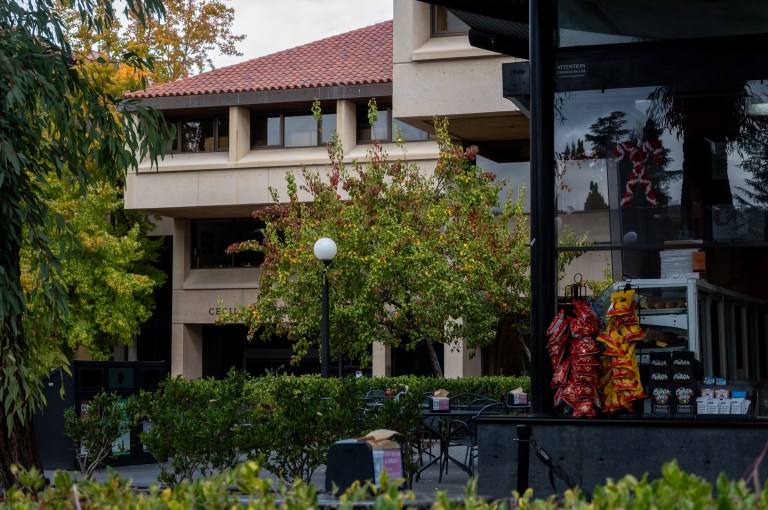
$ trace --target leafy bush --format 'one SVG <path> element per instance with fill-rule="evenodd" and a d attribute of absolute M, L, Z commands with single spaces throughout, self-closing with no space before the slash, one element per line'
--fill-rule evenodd
<path fill-rule="evenodd" d="M 55 474 L 52 485 L 46 487 L 40 471 L 16 472 L 23 485 L 11 487 L 0 503 L 0 510 L 19 510 L 33 508 L 46 508 L 88 510 L 104 508 L 129 508 L 137 510 L 168 508 L 203 508 L 217 510 L 266 509 L 302 510 L 319 507 L 317 488 L 301 483 L 289 488 L 284 484 L 262 476 L 259 463 L 251 461 L 206 479 L 182 482 L 174 487 L 162 490 L 156 486 L 145 492 L 133 490 L 129 482 L 114 474 L 107 482 L 99 483 L 89 480 L 74 480 L 69 473 L 60 471 Z M 530 490 L 521 496 L 513 493 L 509 501 L 487 501 L 476 494 L 475 479 L 468 482 L 465 497 L 449 498 L 445 492 L 436 491 L 430 508 L 448 510 L 496 510 L 500 508 L 542 510 L 613 510 L 699 509 L 768 510 L 768 488 L 753 492 L 743 481 L 732 481 L 721 475 L 717 481 L 717 494 L 713 495 L 712 485 L 698 476 L 681 471 L 674 461 L 662 466 L 662 478 L 651 481 L 628 476 L 595 488 L 592 501 L 588 501 L 582 492 L 575 490 L 566 491 L 561 498 L 534 499 Z M 355 502 L 374 499 L 373 504 L 367 503 L 366 507 L 397 510 L 410 507 L 425 506 L 423 497 L 417 502 L 412 491 L 398 491 L 396 481 L 389 481 L 383 475 L 380 486 L 353 484 L 339 499 L 339 508 L 355 508 Z"/>
<path fill-rule="evenodd" d="M 405 466 L 410 483 L 416 470 L 415 458 L 407 454 L 415 449 L 417 439 L 411 435 L 422 421 L 420 404 L 426 394 L 442 388 L 454 393 L 472 392 L 503 399 L 515 387 L 529 388 L 528 378 L 501 377 L 454 379 L 408 377 L 325 379 L 315 376 L 289 376 L 273 375 L 257 378 L 231 372 L 225 380 L 217 381 L 212 379 L 189 381 L 179 378 L 167 380 L 156 393 L 144 393 L 132 399 L 129 406 L 136 419 L 150 422 L 152 427 L 141 435 L 142 441 L 158 460 L 170 459 L 170 469 L 163 465 L 160 480 L 171 485 L 191 479 L 196 472 L 204 474 L 230 467 L 243 457 L 263 459 L 264 467 L 291 484 L 297 480 L 309 481 L 317 468 L 325 463 L 330 446 L 338 440 L 362 436 L 375 429 L 385 428 L 399 432 L 395 440 L 402 444 L 406 453 Z M 401 394 L 398 399 L 388 399 L 379 407 L 368 407 L 362 397 L 371 389 L 388 389 L 391 395 Z"/>
<path fill-rule="evenodd" d="M 130 429 L 129 421 L 124 411 L 118 403 L 119 397 L 115 394 L 100 392 L 88 404 L 85 412 L 78 416 L 73 408 L 66 409 L 64 413 L 64 425 L 66 434 L 73 440 L 74 448 L 80 471 L 86 477 L 91 477 L 95 469 L 111 454 L 114 441 Z"/>
<path fill-rule="evenodd" d="M 130 398 L 126 408 L 137 422 L 148 422 L 149 428 L 140 434 L 141 441 L 161 464 L 159 480 L 170 485 L 179 484 L 183 479 L 192 480 L 196 473 L 203 475 L 235 466 L 244 454 L 249 454 L 253 448 L 252 431 L 250 426 L 253 404 L 250 394 L 246 391 L 249 378 L 246 373 L 231 371 L 224 380 L 205 379 L 189 381 L 180 377 L 170 378 L 163 382 L 157 392 L 143 392 Z M 170 469 L 162 462 L 170 458 Z"/>

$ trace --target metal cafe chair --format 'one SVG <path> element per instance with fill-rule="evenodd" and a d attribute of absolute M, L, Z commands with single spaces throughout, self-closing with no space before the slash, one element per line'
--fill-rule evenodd
<path fill-rule="evenodd" d="M 509 413 L 506 404 L 498 402 L 491 402 L 477 408 L 477 413 L 470 416 L 469 421 L 456 420 L 452 420 L 449 425 L 446 439 L 445 454 L 442 460 L 441 470 L 439 480 L 441 480 L 444 468 L 447 474 L 448 461 L 451 460 L 461 466 L 458 460 L 454 457 L 450 456 L 450 447 L 466 447 L 463 468 L 471 477 L 474 473 L 474 460 L 477 455 L 477 425 L 475 420 L 478 416 L 489 415 L 501 415 Z"/>

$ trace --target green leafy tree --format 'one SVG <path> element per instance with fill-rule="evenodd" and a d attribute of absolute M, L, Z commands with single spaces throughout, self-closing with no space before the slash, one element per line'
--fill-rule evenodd
<path fill-rule="evenodd" d="M 62 344 L 42 355 L 62 352 L 70 359 L 78 348 L 84 347 L 94 359 L 108 359 L 118 344 L 131 344 L 134 334 L 139 332 L 141 323 L 149 319 L 154 308 L 153 291 L 165 281 L 166 275 L 151 264 L 159 253 L 161 240 L 151 241 L 147 236 L 150 224 L 146 216 L 134 213 L 126 214 L 122 207 L 122 193 L 118 187 L 105 181 L 89 184 L 84 193 L 53 177 L 42 190 L 51 210 L 55 211 L 72 229 L 77 240 L 75 252 L 66 257 L 61 257 L 61 285 L 66 289 L 70 313 L 65 328 L 49 340 L 53 343 L 59 340 Z M 31 261 L 35 258 L 30 246 L 22 250 L 22 275 L 26 292 L 31 294 L 42 279 L 40 273 L 31 271 Z M 45 307 L 45 297 L 36 292 L 37 300 L 28 302 L 30 308 Z M 48 228 L 50 239 L 56 238 L 55 225 Z M 51 368 L 58 366 L 55 359 L 50 359 Z M 54 244 L 55 255 L 62 255 Z M 29 324 L 30 328 L 41 325 Z M 33 312 L 28 318 L 36 317 Z"/>
<path fill-rule="evenodd" d="M 72 438 L 76 457 L 81 473 L 86 477 L 90 478 L 97 467 L 108 457 L 112 454 L 113 443 L 122 435 L 130 430 L 129 420 L 119 403 L 119 398 L 117 394 L 100 392 L 88 403 L 86 411 L 78 416 L 73 408 L 66 409 L 64 413 L 64 426 L 67 435 Z"/>
<path fill-rule="evenodd" d="M 258 301 L 221 317 L 219 323 L 230 321 L 248 324 L 251 338 L 259 330 L 264 336 L 285 335 L 292 341 L 297 358 L 318 345 L 321 315 L 319 298 L 322 264 L 313 257 L 313 243 L 322 236 L 335 239 L 339 250 L 327 273 L 331 285 L 330 334 L 332 354 L 370 363 L 372 342 L 414 350 L 421 342 L 427 346 L 435 373 L 443 375 L 432 343 L 454 347 L 464 340 L 471 349 L 491 344 L 501 319 L 511 317 L 526 322 L 529 308 L 529 232 L 520 201 L 500 204 L 499 193 L 503 184 L 474 164 L 476 148 L 465 150 L 450 143 L 446 121 L 435 120 L 440 157 L 434 172 L 425 172 L 418 164 L 401 159 L 390 160 L 380 145 L 374 142 L 364 162 L 345 165 L 340 144 L 330 146 L 329 180 L 305 169 L 301 187 L 292 175 L 287 176 L 288 202 L 284 204 L 273 190 L 274 205 L 253 213 L 265 222 L 263 242 L 247 242 L 232 246 L 230 250 L 258 250 L 265 254 Z M 311 202 L 299 201 L 299 189 L 311 195 Z"/>
<path fill-rule="evenodd" d="M 64 26 L 51 0 L 35 0 L 28 2 L 0 2 L 0 158 L 0 488 L 9 487 L 15 477 L 10 467 L 16 463 L 26 467 L 40 466 L 31 421 L 33 411 L 42 404 L 41 379 L 47 372 L 47 362 L 40 354 L 58 347 L 50 341 L 65 326 L 68 309 L 68 291 L 61 283 L 59 259 L 71 253 L 78 242 L 66 220 L 50 208 L 44 190 L 53 177 L 82 190 L 101 179 L 118 179 L 126 170 L 137 167 L 137 159 L 148 157 L 155 163 L 171 134 L 159 114 L 144 107 L 136 101 L 125 101 L 108 93 L 90 74 L 82 71 L 73 55 Z M 81 0 L 75 3 L 84 25 L 97 32 L 112 24 L 115 14 L 111 0 Z M 159 0 L 125 0 L 125 11 L 144 20 L 148 13 L 161 16 L 164 8 Z M 31 248 L 30 272 L 39 276 L 37 284 L 25 289 L 21 276 L 21 251 L 26 242 Z M 133 54 L 124 55 L 125 62 L 140 69 L 149 63 Z M 57 242 L 53 241 L 48 229 L 55 224 Z M 29 303 L 40 304 L 31 310 Z"/>

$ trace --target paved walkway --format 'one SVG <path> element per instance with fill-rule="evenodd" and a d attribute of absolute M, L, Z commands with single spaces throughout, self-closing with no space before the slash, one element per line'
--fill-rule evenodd
<path fill-rule="evenodd" d="M 451 464 L 447 474 L 443 474 L 442 481 L 438 482 L 439 478 L 439 469 L 436 463 L 422 472 L 418 481 L 414 482 L 413 490 L 418 498 L 432 498 L 437 491 L 443 491 L 451 498 L 458 498 L 465 494 L 469 476 L 457 467 Z M 110 468 L 125 478 L 131 479 L 133 486 L 141 488 L 157 483 L 157 477 L 160 471 L 159 464 L 141 464 Z M 325 486 L 326 469 L 324 465 L 319 467 L 312 478 L 312 482 L 320 492 L 324 492 Z M 98 469 L 93 475 L 96 480 L 106 480 L 108 476 L 108 469 Z M 52 478 L 53 472 L 46 470 L 46 476 Z M 264 476 L 275 477 L 270 473 L 263 470 Z"/>

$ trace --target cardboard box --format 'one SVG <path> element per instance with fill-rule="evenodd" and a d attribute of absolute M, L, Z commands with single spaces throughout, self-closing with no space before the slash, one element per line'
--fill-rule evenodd
<path fill-rule="evenodd" d="M 358 439 L 361 442 L 366 442 L 371 446 L 372 450 L 374 474 L 374 480 L 376 487 L 380 486 L 379 480 L 382 473 L 386 472 L 390 481 L 404 477 L 402 451 L 399 443 L 395 442 L 390 439 L 397 432 L 391 430 L 383 429 L 379 429 L 371 432 L 365 436 Z"/>
<path fill-rule="evenodd" d="M 718 412 L 720 414 L 731 414 L 731 400 L 733 399 L 727 398 L 722 398 L 724 399 L 719 399 Z"/>
<path fill-rule="evenodd" d="M 693 272 L 706 272 L 706 256 L 705 252 L 695 252 L 691 254 L 692 268 Z"/>
<path fill-rule="evenodd" d="M 695 410 L 694 406 L 696 391 L 696 384 L 695 380 L 690 382 L 683 382 L 675 384 L 674 399 L 674 412 L 678 415 L 693 415 Z"/>
<path fill-rule="evenodd" d="M 650 386 L 651 412 L 653 414 L 671 415 L 673 406 L 673 401 L 674 385 L 669 381 L 651 381 Z"/>
<path fill-rule="evenodd" d="M 514 405 L 527 405 L 528 403 L 528 397 L 526 393 L 521 393 L 519 394 L 512 394 L 512 402 L 510 402 Z"/>
<path fill-rule="evenodd" d="M 436 397 L 432 396 L 434 397 L 429 397 L 429 409 L 434 412 L 446 412 L 450 411 L 450 401 L 448 397 Z"/>
<path fill-rule="evenodd" d="M 707 409 L 708 411 L 708 406 L 707 408 L 708 401 L 712 399 L 709 397 L 697 397 L 696 402 L 696 414 L 708 414 Z"/>

